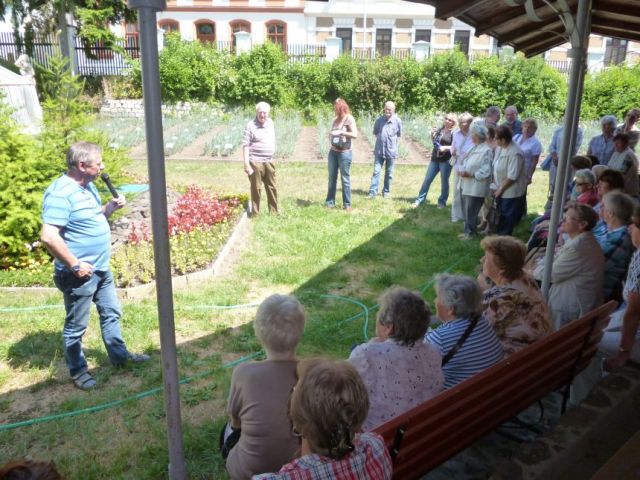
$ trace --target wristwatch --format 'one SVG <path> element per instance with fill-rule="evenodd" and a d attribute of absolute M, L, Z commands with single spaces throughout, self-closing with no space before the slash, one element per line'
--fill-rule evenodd
<path fill-rule="evenodd" d="M 71 267 L 72 272 L 74 273 L 78 273 L 80 270 L 81 266 L 81 262 L 79 260 L 79 262 Z"/>

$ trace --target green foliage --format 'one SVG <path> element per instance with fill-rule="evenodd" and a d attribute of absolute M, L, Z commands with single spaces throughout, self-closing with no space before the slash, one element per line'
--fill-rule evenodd
<path fill-rule="evenodd" d="M 229 59 L 229 54 L 225 52 L 219 52 L 212 45 L 182 40 L 179 34 L 175 33 L 166 36 L 166 44 L 160 54 L 159 74 L 163 100 L 170 103 L 182 101 L 208 101 L 214 98 L 218 86 L 227 75 Z M 140 91 L 141 79 L 141 71 L 137 60 L 134 64 L 133 77 L 133 88 Z"/>
<path fill-rule="evenodd" d="M 256 46 L 249 52 L 244 53 L 234 59 L 233 64 L 234 75 L 230 76 L 228 88 L 222 94 L 221 100 L 231 104 L 250 105 L 262 101 L 266 101 L 273 105 L 282 105 L 288 97 L 287 93 L 288 87 L 286 76 L 287 58 L 280 47 L 270 42 L 266 43 Z"/>
<path fill-rule="evenodd" d="M 622 65 L 611 67 L 596 74 L 589 74 L 585 82 L 582 115 L 585 118 L 597 119 L 606 114 L 613 114 L 622 119 L 631 107 L 637 106 L 640 95 L 640 63 L 630 67 Z"/>
<path fill-rule="evenodd" d="M 297 106 L 303 110 L 306 116 L 311 116 L 315 109 L 327 103 L 331 81 L 331 71 L 332 65 L 328 63 L 314 62 L 309 63 L 301 63 L 292 65 L 287 72 L 287 82 L 293 89 L 294 101 Z"/>

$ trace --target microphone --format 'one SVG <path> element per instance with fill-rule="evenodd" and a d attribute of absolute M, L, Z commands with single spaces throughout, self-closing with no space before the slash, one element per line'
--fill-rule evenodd
<path fill-rule="evenodd" d="M 109 176 L 109 175 L 105 172 L 100 175 L 101 179 L 105 182 L 106 185 L 113 197 L 114 198 L 119 198 L 119 195 L 112 183 Z"/>

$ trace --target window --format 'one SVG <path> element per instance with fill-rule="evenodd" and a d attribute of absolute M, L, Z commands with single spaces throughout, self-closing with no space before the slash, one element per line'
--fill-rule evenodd
<path fill-rule="evenodd" d="M 342 42 L 342 53 L 350 54 L 352 50 L 352 28 L 336 28 L 336 37 L 340 38 Z"/>
<path fill-rule="evenodd" d="M 137 23 L 125 23 L 125 51 L 133 58 L 139 58 L 140 53 L 139 44 L 139 27 Z"/>
<path fill-rule="evenodd" d="M 615 65 L 619 64 L 625 61 L 628 41 L 617 38 L 609 38 L 606 42 L 604 61 L 604 66 Z"/>
<path fill-rule="evenodd" d="M 174 20 L 166 19 L 167 20 L 162 20 L 158 22 L 159 28 L 163 30 L 165 35 L 169 33 L 175 32 L 179 32 L 179 24 L 178 22 Z"/>
<path fill-rule="evenodd" d="M 391 54 L 391 49 L 392 29 L 376 29 L 376 53 L 382 56 L 386 56 Z"/>
<path fill-rule="evenodd" d="M 195 22 L 196 32 L 197 39 L 202 42 L 214 43 L 216 39 L 215 30 L 215 23 L 207 20 L 202 20 Z"/>
<path fill-rule="evenodd" d="M 469 52 L 470 35 L 470 31 L 466 30 L 456 30 L 454 36 L 454 45 L 458 45 L 461 52 L 468 56 Z"/>
<path fill-rule="evenodd" d="M 280 46 L 286 52 L 287 43 L 286 32 L 286 24 L 282 22 L 278 21 L 272 21 L 266 23 L 267 33 L 267 39 L 275 44 Z"/>
<path fill-rule="evenodd" d="M 242 31 L 249 33 L 251 33 L 251 26 L 250 22 L 243 20 L 234 20 L 229 23 L 229 26 L 231 34 L 231 40 L 233 49 L 235 50 L 236 44 L 236 40 L 235 33 Z"/>
<path fill-rule="evenodd" d="M 416 29 L 415 34 L 415 38 L 414 42 L 423 41 L 431 43 L 431 30 L 427 29 Z"/>

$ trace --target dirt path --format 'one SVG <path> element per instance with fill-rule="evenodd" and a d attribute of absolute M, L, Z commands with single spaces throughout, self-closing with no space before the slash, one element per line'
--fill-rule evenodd
<path fill-rule="evenodd" d="M 204 154 L 204 148 L 207 142 L 224 129 L 224 125 L 217 125 L 200 136 L 190 145 L 168 157 L 168 159 L 173 159 L 194 158 L 201 157 L 210 159 L 213 158 Z"/>
<path fill-rule="evenodd" d="M 285 160 L 289 162 L 303 162 L 324 161 L 327 160 L 322 158 L 318 149 L 317 138 L 317 128 L 310 126 L 303 126 L 300 131 L 298 137 L 292 156 Z"/>

